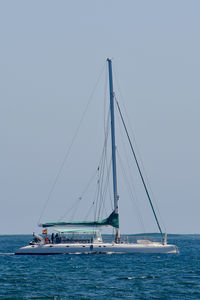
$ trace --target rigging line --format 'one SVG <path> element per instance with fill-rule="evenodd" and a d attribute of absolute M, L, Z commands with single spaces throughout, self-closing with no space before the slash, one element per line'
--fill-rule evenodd
<path fill-rule="evenodd" d="M 92 175 L 87 185 L 83 191 L 81 195 L 81 198 L 83 198 L 83 197 L 89 188 L 94 179 L 94 178 L 98 171 L 98 169 L 96 169 L 94 173 Z"/>
<path fill-rule="evenodd" d="M 76 214 L 77 212 L 77 206 L 73 208 L 75 209 L 73 210 L 72 211 L 70 218 L 69 217 L 70 222 L 73 222 Z M 80 198 L 80 200 L 81 200 L 81 199 Z"/>
<path fill-rule="evenodd" d="M 108 166 L 107 167 L 106 182 L 106 186 L 104 191 L 105 196 L 106 194 L 108 190 L 111 207 L 112 212 L 114 210 L 112 198 L 111 200 L 110 182 L 111 167 L 112 165 L 112 158 L 110 158 L 110 161 Z M 104 203 L 105 201 L 105 197 L 104 195 Z"/>
<path fill-rule="evenodd" d="M 94 205 L 93 202 L 91 206 L 90 206 L 88 211 L 85 216 L 83 220 L 85 220 L 86 221 Z"/>
<path fill-rule="evenodd" d="M 93 89 L 90 96 L 85 108 L 85 109 L 82 115 L 79 123 L 75 131 L 75 133 L 72 139 L 71 143 L 68 148 L 63 160 L 58 170 L 57 174 L 55 178 L 52 186 L 48 194 L 48 196 L 46 202 L 45 202 L 41 213 L 39 218 L 38 223 L 40 223 L 40 221 L 46 209 L 48 203 L 57 183 L 64 166 L 67 159 L 70 153 L 72 147 L 77 136 L 82 123 L 89 106 L 93 98 L 94 92 L 95 94 L 96 89 L 101 77 L 106 65 L 104 62 L 104 65 L 100 73 Z"/>
<path fill-rule="evenodd" d="M 94 211 L 93 209 L 94 215 L 94 222 L 96 220 L 97 208 L 98 196 L 98 194 L 99 188 L 97 184 L 94 195 L 94 198 L 92 199 L 97 199 L 97 200 L 93 200 L 93 201 L 92 205 L 93 203 L 93 207 Z"/>
<path fill-rule="evenodd" d="M 103 208 L 107 216 L 107 211 L 105 205 L 105 201 L 108 188 L 109 184 L 109 178 L 110 172 L 105 175 L 105 179 L 104 181 L 102 177 L 101 188 L 101 199 L 99 207 L 98 218 L 102 217 L 102 214 Z M 110 165 L 110 171 L 111 169 L 111 163 Z"/>
<path fill-rule="evenodd" d="M 75 216 L 77 211 L 77 206 L 74 206 L 73 210 L 71 210 L 71 214 L 69 218 L 70 222 L 73 222 Z M 80 198 L 80 200 L 81 200 L 81 199 Z"/>
<path fill-rule="evenodd" d="M 107 125 L 107 129 L 105 133 L 105 136 L 103 148 L 99 165 L 99 169 L 98 169 L 100 172 L 98 179 L 98 188 L 97 197 L 96 206 L 95 219 L 96 219 L 97 214 L 99 219 L 99 216 L 98 204 L 101 200 L 101 188 L 103 179 L 103 175 L 105 171 L 105 167 L 106 159 L 105 161 L 107 147 L 108 137 L 109 128 L 108 127 L 109 118 L 108 117 Z"/>
<path fill-rule="evenodd" d="M 107 148 L 109 129 L 109 111 L 106 119 L 106 105 L 107 87 L 108 82 L 107 77 L 107 72 L 105 72 L 104 94 L 104 136 L 105 136 L 103 149 L 101 158 L 100 160 L 100 164 L 99 164 L 103 170 L 103 174 L 105 169 L 108 174 L 108 169 L 107 164 L 108 166 L 107 159 Z M 100 212 L 100 208 L 98 211 L 98 202 L 101 202 L 102 194 L 101 189 L 102 191 L 102 184 L 103 180 L 102 178 L 102 174 L 101 172 L 99 177 L 98 184 L 98 189 L 95 214 L 94 216 L 96 220 L 96 216 L 97 214 L 99 219 Z M 109 192 L 110 194 L 110 189 Z M 107 118 L 107 122 L 106 120 Z"/>
<path fill-rule="evenodd" d="M 106 160 L 106 169 L 108 180 L 108 187 L 109 195 L 110 203 L 112 203 L 111 206 L 112 211 L 114 209 L 113 204 L 111 193 L 110 184 L 110 176 L 111 158 L 109 163 L 108 161 L 107 146 L 106 144 L 105 158 Z M 109 134 L 110 130 L 109 131 L 110 117 L 110 112 L 108 112 L 107 128 L 107 134 Z M 108 135 L 107 138 L 108 140 Z"/>
<path fill-rule="evenodd" d="M 122 100 L 124 110 L 127 118 L 130 129 L 132 133 L 132 137 L 136 148 L 137 150 L 137 157 L 139 157 L 140 163 L 142 166 L 143 171 L 145 175 L 145 180 L 146 180 L 149 187 L 150 192 L 151 190 L 151 194 L 153 197 L 154 203 L 156 207 L 158 215 L 159 215 L 159 219 L 162 224 L 163 227 L 166 233 L 166 227 L 162 217 L 160 213 L 159 207 L 158 207 L 156 199 L 149 183 L 148 177 L 146 172 L 145 169 L 142 159 L 140 155 L 140 153 L 138 149 L 136 141 L 134 137 L 133 130 L 131 124 L 130 119 L 127 112 L 124 98 L 121 91 L 120 84 L 118 78 L 116 74 L 115 68 L 113 66 L 113 74 L 114 72 L 116 82 L 120 96 L 120 97 L 123 101 Z"/>
<path fill-rule="evenodd" d="M 111 195 L 109 187 L 110 187 L 110 182 L 109 177 L 110 179 L 111 165 L 111 158 L 108 166 L 106 151 L 107 151 L 107 149 L 106 147 L 104 154 L 104 162 L 103 166 L 104 170 L 103 172 L 101 186 L 101 200 L 99 208 L 99 218 L 101 213 L 102 216 L 103 208 L 107 216 L 107 211 L 105 206 L 105 202 L 107 191 L 109 191 L 109 196 L 111 201 Z M 105 172 L 105 176 L 104 174 Z M 112 207 L 111 208 L 112 210 Z"/>
<path fill-rule="evenodd" d="M 98 204 L 100 200 L 99 201 L 100 195 L 99 197 L 100 193 L 100 177 L 99 173 L 100 167 L 98 169 L 97 185 L 97 189 L 96 198 L 95 207 L 94 218 L 94 222 L 97 218 L 98 208 Z"/>
<path fill-rule="evenodd" d="M 78 203 L 82 200 L 81 197 L 79 197 L 68 210 L 61 218 L 59 218 L 57 222 L 59 222 L 66 217 L 66 215 L 70 213 L 76 206 L 77 204 L 78 206 Z"/>
<path fill-rule="evenodd" d="M 110 182 L 109 173 L 110 175 L 110 162 L 108 163 L 107 147 L 108 141 L 108 137 L 110 132 L 109 128 L 110 122 L 110 113 L 108 110 L 107 123 L 107 124 L 104 130 L 105 130 L 105 137 L 106 141 L 105 146 L 105 166 L 107 175 L 106 175 L 108 179 L 109 191 L 109 196 L 111 202 L 111 194 L 109 182 Z"/>
<path fill-rule="evenodd" d="M 88 190 L 92 183 L 94 179 L 96 174 L 98 173 L 98 169 L 96 169 L 94 173 L 92 175 L 88 183 L 85 188 L 81 194 L 80 198 L 79 196 L 79 200 L 78 202 L 76 202 L 77 205 L 73 205 L 73 209 L 75 206 L 77 209 L 78 205 L 79 202 L 80 202 L 81 199 L 82 201 L 83 197 Z M 105 139 L 105 143 L 104 150 L 105 152 L 108 136 L 108 134 L 107 134 Z M 63 219 L 68 213 L 67 211 L 61 219 Z M 72 209 L 71 207 L 70 212 Z M 94 203 L 94 200 L 93 201 Z M 76 211 L 75 212 L 76 214 Z"/>
<path fill-rule="evenodd" d="M 121 110 L 118 103 L 117 99 L 115 98 L 118 109 L 123 125 L 126 132 L 129 143 L 135 160 L 140 176 L 147 196 L 151 207 L 156 221 L 158 227 L 162 238 L 164 242 L 164 238 L 163 233 L 161 228 L 153 206 L 153 204 L 150 196 L 145 182 L 142 174 L 140 168 L 135 152 L 133 148 L 132 143 L 129 136 L 126 125 L 125 124 L 121 111 Z"/>
<path fill-rule="evenodd" d="M 107 117 L 106 116 L 106 104 L 108 81 L 108 73 L 106 70 L 105 75 L 104 92 L 104 134 L 105 138 L 104 149 L 104 161 L 102 165 L 103 171 L 102 177 L 103 177 L 104 172 L 107 173 L 106 176 L 108 176 L 107 157 L 107 148 L 109 129 L 109 111 Z M 103 197 L 104 192 L 102 191 L 103 189 L 103 178 L 102 178 L 101 189 L 100 187 L 101 192 L 101 196 L 102 200 L 100 198 L 100 203 L 99 207 L 98 218 L 100 218 L 101 208 L 103 203 L 103 207 L 106 212 L 105 205 L 103 200 L 104 195 Z M 107 212 L 106 213 L 107 215 Z"/>
<path fill-rule="evenodd" d="M 92 203 L 89 209 L 84 218 L 84 220 L 87 220 L 87 218 L 92 208 L 95 210 L 95 204 L 95 200 L 93 199 L 96 199 L 97 191 L 98 193 L 98 188 L 96 188 L 94 192 L 94 195 L 92 197 L 93 201 L 92 199 Z M 95 212 L 94 210 L 94 215 L 95 213 Z M 98 173 L 98 168 L 97 171 Z M 95 222 L 95 219 L 94 220 Z"/>
<path fill-rule="evenodd" d="M 101 171 L 102 169 L 100 180 L 100 202 L 98 214 L 98 218 L 100 218 L 100 217 L 101 210 L 102 204 L 105 210 L 106 211 L 104 203 L 104 196 L 105 192 L 103 191 L 105 188 L 106 183 L 108 175 L 109 175 L 107 167 L 107 151 L 108 133 L 108 123 L 109 119 L 108 117 L 107 125 L 107 129 L 105 133 L 106 136 L 105 137 L 104 147 L 103 151 L 102 160 Z M 105 177 L 105 181 L 104 179 Z"/>
<path fill-rule="evenodd" d="M 108 215 L 105 204 L 107 191 L 109 190 L 109 182 L 110 172 L 108 173 L 106 175 L 106 180 L 105 178 L 104 188 L 102 201 L 102 205 L 101 205 L 103 208 L 106 214 L 107 215 Z M 110 170 L 111 172 L 111 162 L 110 164 Z M 112 206 L 111 209 L 113 210 Z"/>
<path fill-rule="evenodd" d="M 58 222 L 65 218 L 72 209 L 73 208 L 77 206 L 78 208 L 78 204 L 83 198 L 83 197 L 88 190 L 92 183 L 97 172 L 97 170 L 95 170 L 95 173 L 94 171 L 90 179 L 85 188 L 81 194 L 81 195 L 71 207 L 65 212 L 63 216 L 59 218 Z"/>
<path fill-rule="evenodd" d="M 162 224 L 162 228 L 164 228 L 164 231 L 167 232 L 165 224 L 163 218 L 161 214 L 157 203 L 156 198 L 150 184 L 148 176 L 140 154 L 139 148 L 138 148 L 136 140 L 134 137 L 133 131 L 130 125 L 130 128 L 132 135 L 136 150 L 137 150 L 137 157 L 139 157 L 140 164 L 142 167 L 143 172 L 145 179 L 146 183 L 147 181 L 148 189 L 149 189 L 151 194 L 151 198 L 152 198 L 154 202 L 154 206 L 156 207 L 157 215 L 158 213 L 160 223 Z M 130 124 L 130 120 L 129 123 Z M 125 106 L 124 107 L 125 109 Z"/>
<path fill-rule="evenodd" d="M 97 191 L 97 187 L 94 192 L 94 195 L 92 197 L 92 204 L 89 209 L 84 218 L 84 220 L 87 220 L 88 215 L 89 215 L 92 208 L 95 210 L 95 200 L 94 200 L 96 197 Z M 98 173 L 98 168 L 97 170 L 97 175 Z"/>
<path fill-rule="evenodd" d="M 154 201 L 155 207 L 156 205 L 156 210 L 157 210 L 159 217 L 159 221 L 160 219 L 163 229 L 164 227 L 165 232 L 167 232 L 167 230 L 165 224 L 165 223 L 159 209 L 156 199 L 155 195 L 152 189 L 150 184 L 148 184 L 149 181 L 147 176 L 145 172 L 145 176 L 147 179 L 147 183 L 149 187 L 151 195 L 152 195 Z"/>
<path fill-rule="evenodd" d="M 119 83 L 117 80 L 119 92 L 123 101 L 123 107 L 127 118 L 131 133 L 132 133 L 132 138 L 134 142 L 135 147 L 137 151 L 137 157 L 139 157 L 140 164 L 142 167 L 144 176 L 146 181 L 148 185 L 148 189 L 150 190 L 151 194 L 151 199 L 152 197 L 154 201 L 154 205 L 156 206 L 157 213 L 159 217 L 160 222 L 166 233 L 166 227 L 162 217 L 160 213 L 160 212 L 159 208 L 157 204 L 156 197 L 155 197 L 153 192 L 151 188 L 151 183 L 150 185 L 149 180 L 147 174 L 147 173 L 144 166 L 143 161 L 140 154 L 137 144 L 136 140 L 133 133 L 134 132 L 131 125 L 130 119 L 127 112 L 124 99 L 120 90 Z"/>
<path fill-rule="evenodd" d="M 91 179 L 87 186 L 84 190 L 82 196 L 80 197 L 79 198 L 80 201 L 83 199 L 83 195 L 86 193 L 89 188 L 89 187 L 94 179 L 95 175 L 98 171 L 99 170 L 96 170 L 92 177 L 91 178 Z M 78 207 L 78 203 L 74 208 L 74 210 L 71 216 L 70 221 L 70 222 L 74 222 L 73 221 L 77 212 Z M 88 213 L 87 213 L 85 218 L 83 218 L 83 222 L 85 220 L 86 222 L 86 218 L 91 210 L 91 209 L 94 204 L 94 199 L 93 202 L 90 208 L 89 209 Z"/>
<path fill-rule="evenodd" d="M 102 160 L 102 163 L 100 171 L 102 172 L 100 172 L 99 187 L 99 203 L 100 201 L 99 205 L 98 214 L 98 219 L 100 218 L 101 204 L 102 204 L 103 194 L 102 192 L 104 179 L 105 165 L 105 146 L 104 148 Z"/>
<path fill-rule="evenodd" d="M 141 223 L 142 229 L 145 233 L 146 233 L 146 232 L 143 219 L 138 206 L 135 200 L 134 199 L 133 191 L 132 191 L 130 182 L 128 180 L 128 176 L 127 176 L 124 168 L 123 165 L 121 157 L 119 153 L 119 151 L 117 151 L 119 164 L 123 172 L 124 177 L 124 181 L 128 188 L 128 191 L 130 196 L 134 202 L 138 213 L 137 212 L 136 217 L 138 218 L 140 225 Z M 137 197 L 135 194 L 135 198 L 137 199 Z M 133 203 L 131 200 L 131 204 L 133 205 Z"/>
<path fill-rule="evenodd" d="M 126 160 L 126 163 L 128 168 L 128 172 L 129 176 L 127 175 L 123 166 L 123 163 L 119 152 L 117 148 L 117 152 L 119 159 L 119 161 L 121 165 L 122 171 L 123 169 L 124 179 L 126 176 L 126 180 L 125 182 L 128 186 L 131 197 L 134 201 L 136 209 L 137 209 L 139 217 L 140 217 L 140 222 L 144 231 L 145 232 L 146 232 L 142 215 L 140 212 L 140 210 L 137 204 L 138 201 L 139 203 L 136 191 L 134 184 L 133 174 L 132 174 L 129 161 L 128 162 L 128 157 L 127 150 L 125 146 L 125 143 L 122 142 L 124 152 Z M 119 123 L 120 124 L 119 129 L 120 129 L 120 133 L 123 139 L 122 125 L 123 124 Z M 116 116 L 119 118 L 119 115 Z M 131 203 L 133 204 L 132 201 Z"/>
<path fill-rule="evenodd" d="M 139 157 L 140 164 L 142 167 L 143 173 L 146 181 L 148 185 L 148 189 L 150 190 L 151 194 L 151 198 L 153 198 L 154 202 L 155 207 L 156 205 L 157 214 L 159 215 L 159 219 L 161 224 L 165 231 L 166 233 L 166 227 L 162 217 L 160 213 L 160 212 L 159 208 L 157 204 L 156 197 L 155 197 L 153 192 L 151 188 L 151 183 L 150 185 L 146 170 L 145 169 L 142 158 L 141 157 L 140 152 L 138 148 L 136 140 L 134 136 L 133 130 L 131 124 L 126 108 L 125 103 L 124 104 L 123 102 L 123 107 L 129 124 L 130 130 L 132 134 L 132 138 L 134 142 L 135 147 L 137 151 L 137 157 Z M 121 96 L 123 100 L 122 94 Z M 122 101 L 124 102 L 124 100 Z M 120 93 L 121 94 L 121 91 Z"/>

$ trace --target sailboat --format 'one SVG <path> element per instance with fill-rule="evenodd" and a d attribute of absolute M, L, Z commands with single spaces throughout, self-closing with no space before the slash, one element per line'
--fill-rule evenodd
<path fill-rule="evenodd" d="M 74 254 L 117 253 L 178 253 L 178 249 L 176 245 L 168 244 L 167 242 L 166 233 L 164 236 L 160 225 L 149 193 L 143 176 L 124 120 L 118 103 L 119 102 L 115 102 L 113 87 L 112 60 L 108 58 L 107 61 L 109 77 L 110 110 L 111 140 L 112 166 L 112 175 L 113 195 L 114 209 L 108 217 L 100 220 L 76 222 L 53 222 L 39 224 L 43 229 L 43 235 L 39 235 L 33 234 L 33 239 L 30 244 L 19 249 L 14 253 L 17 255 L 37 255 L 60 254 Z M 119 217 L 119 201 L 117 179 L 116 145 L 115 138 L 115 106 L 117 106 L 131 149 L 133 155 L 149 202 L 159 230 L 161 235 L 161 241 L 157 242 L 148 239 L 140 240 L 139 239 L 134 242 L 125 242 L 120 238 Z M 101 229 L 104 227 L 112 227 L 115 232 L 115 238 L 108 242 L 104 242 L 101 235 Z M 52 233 L 51 238 L 48 237 L 47 233 L 47 229 L 52 229 L 57 233 Z"/>

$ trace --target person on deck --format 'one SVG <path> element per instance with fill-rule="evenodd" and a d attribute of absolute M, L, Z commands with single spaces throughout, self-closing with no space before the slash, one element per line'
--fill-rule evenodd
<path fill-rule="evenodd" d="M 49 236 L 46 236 L 45 241 L 46 244 L 49 244 L 50 242 L 49 238 L 47 237 Z"/>
<path fill-rule="evenodd" d="M 52 244 L 54 244 L 54 233 L 52 233 L 51 238 Z"/>

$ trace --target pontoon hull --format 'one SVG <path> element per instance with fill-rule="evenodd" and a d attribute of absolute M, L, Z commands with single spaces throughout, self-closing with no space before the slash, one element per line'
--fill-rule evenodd
<path fill-rule="evenodd" d="M 41 255 L 62 254 L 86 254 L 117 253 L 173 253 L 178 253 L 178 248 L 174 245 L 158 243 L 142 244 L 133 243 L 127 244 L 104 243 L 100 244 L 55 244 L 35 245 L 31 245 L 23 247 L 19 249 L 14 253 L 17 255 Z"/>

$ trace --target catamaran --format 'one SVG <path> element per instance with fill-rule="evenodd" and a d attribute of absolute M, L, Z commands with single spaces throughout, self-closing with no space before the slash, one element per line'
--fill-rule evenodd
<path fill-rule="evenodd" d="M 15 254 L 20 255 L 37 255 L 60 254 L 78 254 L 113 253 L 178 253 L 178 249 L 176 245 L 168 244 L 166 236 L 163 232 L 159 223 L 154 207 L 143 176 L 124 120 L 119 105 L 115 98 L 113 87 L 112 60 L 108 58 L 107 60 L 109 77 L 109 88 L 110 102 L 109 106 L 110 112 L 111 141 L 112 167 L 112 175 L 113 195 L 114 209 L 108 217 L 104 219 L 97 219 L 93 221 L 71 222 L 57 222 L 43 223 L 39 225 L 43 228 L 43 235 L 39 235 L 33 234 L 33 239 L 28 246 L 24 246 L 16 251 Z M 115 136 L 115 106 L 118 109 L 128 140 L 142 182 L 157 225 L 161 236 L 161 241 L 157 242 L 146 239 L 139 239 L 134 242 L 123 241 L 120 236 L 119 221 L 119 201 L 117 179 L 116 147 Z M 107 242 L 103 241 L 101 231 L 105 227 L 112 227 L 115 232 L 115 238 Z M 47 229 L 53 229 L 50 239 L 47 234 Z"/>

